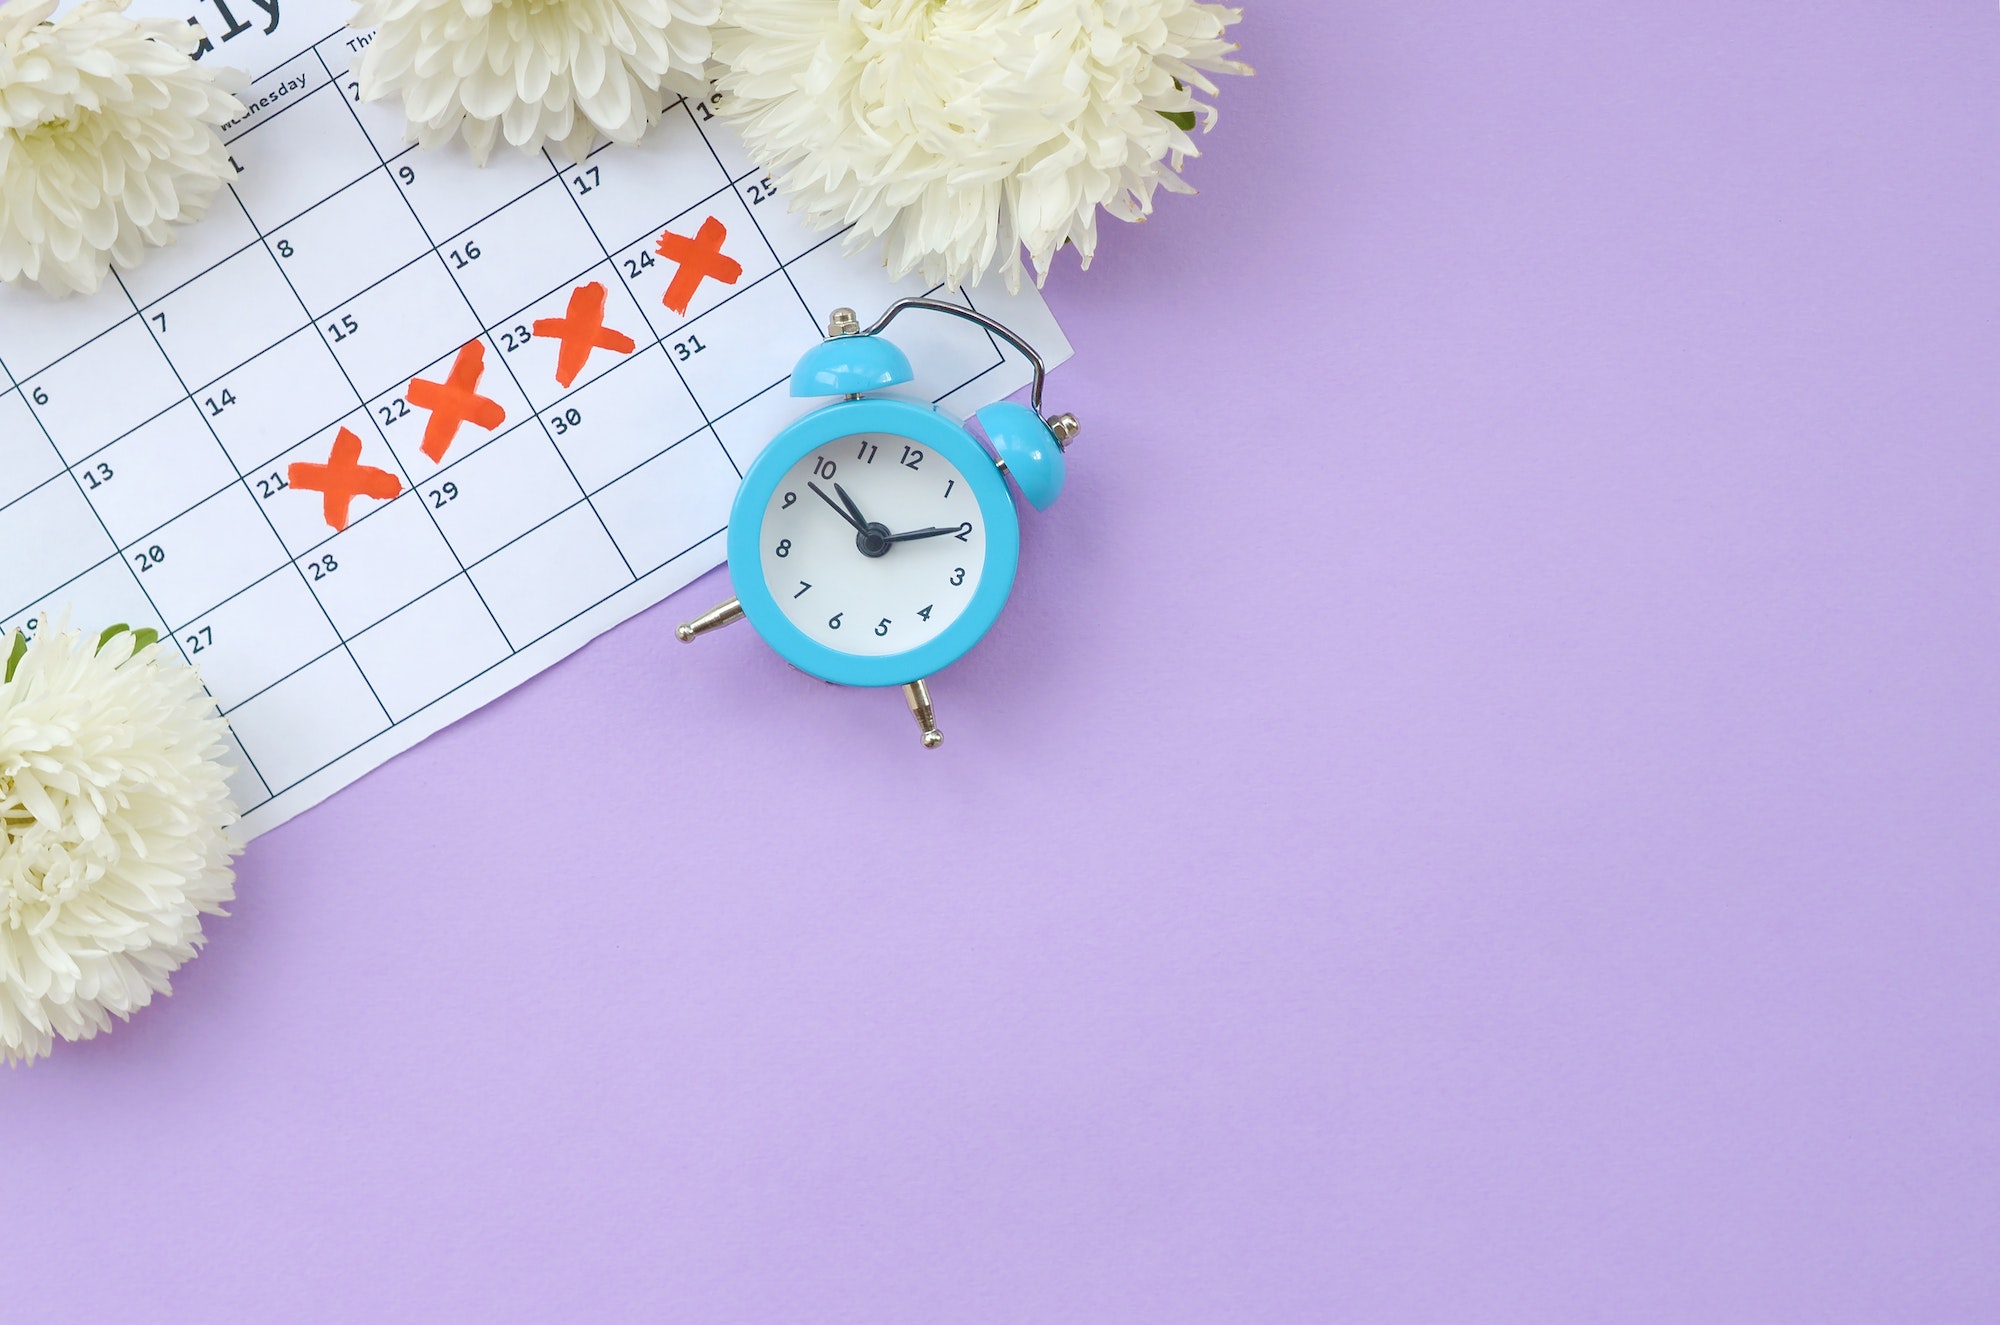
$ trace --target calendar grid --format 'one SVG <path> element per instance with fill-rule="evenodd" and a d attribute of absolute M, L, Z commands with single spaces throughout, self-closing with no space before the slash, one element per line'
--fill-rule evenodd
<path fill-rule="evenodd" d="M 165 360 L 169 369 L 187 392 L 187 400 L 202 417 L 202 422 L 224 458 L 237 473 L 239 483 L 243 482 L 243 476 L 219 434 L 215 432 L 212 419 L 202 412 L 194 391 L 186 388 L 179 367 L 158 340 L 158 334 L 154 329 L 152 322 L 146 317 L 131 294 L 122 277 L 116 277 L 120 288 L 133 308 L 135 314 L 158 350 L 161 358 Z M 361 668 L 358 660 L 354 659 L 347 640 L 342 634 L 319 594 L 312 590 L 311 583 L 297 559 L 287 555 L 287 560 L 325 619 L 329 627 L 340 641 L 340 647 L 345 650 L 368 688 L 371 696 L 382 713 L 383 719 L 393 725 L 394 720 L 387 707 L 382 701 L 366 671 Z M 255 502 L 253 497 L 253 503 L 258 511 L 260 518 L 265 522 L 278 546 L 283 551 L 286 547 L 283 537 L 263 504 Z M 211 604 L 188 620 L 172 627 L 179 647 L 179 633 L 181 626 L 190 624 L 213 611 L 215 607 Z M 152 602 L 151 593 L 141 581 L 141 590 L 148 592 L 148 601 Z M 247 497 L 249 492 L 247 483 L 242 484 Z M 159 610 L 155 604 L 155 612 Z"/>
<path fill-rule="evenodd" d="M 347 367 L 334 352 L 331 344 L 328 340 L 326 331 L 305 300 L 299 293 L 295 282 L 290 274 L 285 271 L 283 263 L 279 261 L 277 253 L 272 250 L 270 237 L 256 222 L 246 206 L 244 209 L 246 217 L 250 219 L 253 227 L 272 262 L 285 282 L 287 288 L 298 303 L 301 310 L 308 318 L 308 324 L 314 331 L 330 358 L 334 363 L 342 378 L 346 382 L 360 409 L 368 414 L 370 428 L 379 434 L 380 430 L 376 425 L 370 400 L 364 396 L 354 381 Z M 454 578 L 463 577 L 479 599 L 482 609 L 486 611 L 496 630 L 500 632 L 502 640 L 508 643 L 511 650 L 512 645 L 503 626 L 477 585 L 467 573 L 467 568 L 457 548 L 438 523 L 435 512 L 430 507 L 429 503 L 423 500 L 421 494 L 404 465 L 401 455 L 393 447 L 389 446 L 386 437 L 383 438 L 384 447 L 388 452 L 396 466 L 404 485 L 404 496 L 415 494 L 418 506 L 424 510 L 426 517 L 438 534 L 441 541 L 458 567 L 458 574 Z M 310 556 L 313 551 L 329 542 L 345 530 L 340 530 L 312 546 L 302 555 Z M 383 279 L 387 280 L 422 259 L 418 258 Z M 384 714 L 393 726 L 396 720 L 384 704 Z M 377 511 L 364 512 L 364 516 L 375 514 L 380 510 L 386 509 L 388 503 L 384 503 Z M 361 669 L 358 658 L 355 662 L 357 670 L 361 670 L 365 681 L 367 677 L 365 669 Z M 335 626 L 336 634 L 340 633 L 329 612 L 328 617 L 329 624 Z M 345 636 L 342 636 L 343 647 L 349 647 L 351 657 L 351 649 Z M 367 628 L 371 628 L 379 622 L 370 622 Z M 386 170 L 388 162 L 384 161 L 381 168 Z M 369 681 L 371 693 L 374 689 L 373 682 Z M 362 182 L 358 179 L 347 187 Z M 298 557 L 293 557 L 293 563 L 297 565 Z M 329 79 L 337 84 L 337 80 L 331 80 L 331 75 L 329 70 Z M 381 703 L 378 694 L 376 702 Z M 350 522 L 349 527 L 353 527 L 354 522 Z M 230 190 L 235 193 L 233 184 Z M 315 55 L 318 47 L 314 47 Z M 323 58 L 321 62 L 324 68 Z"/>
<path fill-rule="evenodd" d="M 111 547 L 111 555 L 93 564 L 74 578 L 93 573 L 111 560 L 116 559 L 155 616 L 164 626 L 166 618 L 137 570 L 127 559 L 124 549 L 112 533 L 76 475 L 74 466 L 65 463 L 63 469 Z M 31 397 L 23 391 L 21 399 L 57 459 L 62 460 L 61 450 L 34 407 Z M 265 788 L 268 800 L 270 788 L 254 760 L 238 741 L 235 748 L 241 752 L 252 773 Z M 176 632 L 169 630 L 167 635 L 185 662 L 192 663 Z M 13 389 L 19 390 L 19 383 L 15 381 L 11 369 L 0 360 L 0 373 L 5 373 Z"/>
<path fill-rule="evenodd" d="M 568 458 L 557 444 L 555 438 L 541 412 L 537 409 L 535 416 L 547 441 L 582 496 L 584 503 L 588 505 L 593 517 L 609 542 L 625 566 L 631 582 L 636 582 L 638 575 L 631 565 L 629 557 L 608 526 L 585 490 L 584 486 L 576 477 L 573 467 Z M 447 274 L 468 310 L 472 315 L 475 323 L 481 325 L 481 336 L 491 337 L 492 327 L 484 325 L 477 306 L 465 291 L 463 283 L 456 272 L 451 269 L 451 264 L 447 262 L 436 240 L 431 234 L 430 228 L 400 189 L 398 191 L 413 220 L 417 223 L 425 238 L 431 245 L 431 251 Z M 382 169 L 387 170 L 387 159 L 383 158 L 379 148 L 375 148 L 372 138 L 367 138 L 366 129 L 361 123 L 351 104 L 342 102 L 355 124 L 369 143 L 371 149 L 382 164 Z M 523 384 L 519 380 L 512 364 L 508 362 L 505 354 L 500 354 L 499 358 L 503 367 L 524 399 L 530 399 Z M 338 81 L 330 67 L 326 65 L 325 58 L 317 45 L 313 49 L 313 53 L 327 73 L 330 81 L 337 85 Z M 510 207 L 536 190 L 531 189 L 519 195 L 508 204 Z M 466 227 L 455 234 L 465 234 L 472 227 Z M 431 517 L 435 524 L 435 513 L 431 512 Z M 503 626 L 502 631 L 503 638 L 507 637 Z M 447 242 L 455 236 L 447 236 Z M 495 616 L 495 625 L 500 624 Z M 543 187 L 538 184 L 535 188 Z M 585 267 L 586 272 L 590 269 Z M 518 309 L 515 316 L 519 313 Z"/>
<path fill-rule="evenodd" d="M 0 570 L 0 624 L 67 598 L 84 624 L 156 622 L 202 676 L 231 730 L 238 801 L 253 833 L 293 813 L 717 564 L 729 503 L 752 448 L 803 406 L 782 397 L 795 354 L 822 336 L 818 303 L 866 303 L 882 278 L 848 271 L 839 233 L 817 236 L 775 214 L 756 167 L 692 99 L 675 100 L 648 146 L 564 163 L 549 151 L 471 171 L 462 152 L 428 155 L 394 141 L 391 120 L 358 103 L 331 50 L 353 35 L 340 28 L 278 61 L 255 82 L 295 90 L 272 110 L 235 126 L 227 140 L 237 172 L 205 225 L 94 300 L 0 315 L 0 421 L 0 472 L 0 535 L 25 536 L 47 551 Z M 658 306 L 677 262 L 654 248 L 663 228 L 690 235 L 720 218 L 741 279 L 709 278 L 671 319 Z M 615 303 L 600 323 L 635 343 L 559 370 L 557 341 L 527 331 L 595 281 Z M 472 420 L 435 455 L 411 381 L 449 379 L 474 341 L 485 357 L 470 389 L 496 416 L 491 430 Z M 955 335 L 926 396 L 939 403 L 1013 362 L 992 339 Z M 393 497 L 322 495 L 336 428 L 364 438 L 356 475 L 374 469 Z M 315 468 L 313 483 L 286 481 L 300 462 Z"/>

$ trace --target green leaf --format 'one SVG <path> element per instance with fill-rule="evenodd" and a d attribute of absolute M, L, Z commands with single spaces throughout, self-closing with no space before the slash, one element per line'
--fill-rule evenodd
<path fill-rule="evenodd" d="M 157 642 L 160 637 L 159 632 L 152 628 L 143 628 L 134 632 L 134 643 L 133 650 L 134 654 Z"/>
<path fill-rule="evenodd" d="M 129 629 L 129 625 L 122 622 L 105 629 L 101 634 L 96 646 L 96 652 L 100 652 L 116 635 Z"/>
<path fill-rule="evenodd" d="M 1195 129 L 1197 122 L 1197 117 L 1194 111 L 1176 112 L 1170 112 L 1160 111 L 1159 114 L 1177 127 L 1186 132 L 1191 132 Z"/>
<path fill-rule="evenodd" d="M 5 666 L 4 674 L 0 676 L 0 684 L 11 682 L 20 661 L 27 650 L 29 641 L 25 633 L 16 631 L 14 635 L 14 641 Z"/>

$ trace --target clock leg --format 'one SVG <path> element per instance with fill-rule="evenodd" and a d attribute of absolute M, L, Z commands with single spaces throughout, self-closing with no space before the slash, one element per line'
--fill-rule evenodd
<path fill-rule="evenodd" d="M 676 635 L 683 642 L 690 642 L 698 636 L 721 628 L 743 618 L 744 614 L 738 598 L 733 598 L 704 613 L 694 619 L 677 627 Z"/>
<path fill-rule="evenodd" d="M 903 688 L 906 700 L 912 713 L 923 732 L 922 741 L 926 749 L 934 749 L 941 745 L 943 738 L 936 725 L 934 710 L 925 680 L 920 679 L 907 684 Z"/>

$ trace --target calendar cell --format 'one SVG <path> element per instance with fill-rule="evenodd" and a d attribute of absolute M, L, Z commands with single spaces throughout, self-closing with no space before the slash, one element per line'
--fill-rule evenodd
<path fill-rule="evenodd" d="M 204 502 L 125 550 L 124 557 L 138 575 L 140 584 L 169 624 L 175 626 L 200 616 L 259 579 L 285 560 L 283 548 L 242 486 L 232 487 Z"/>
<path fill-rule="evenodd" d="M 94 297 L 57 299 L 36 288 L 0 283 L 0 362 L 17 381 L 23 381 L 88 343 L 131 315 L 132 310 L 115 281 L 106 281 L 107 288 Z"/>
<path fill-rule="evenodd" d="M 739 135 L 714 116 L 713 109 L 719 102 L 719 94 L 714 94 L 705 102 L 691 97 L 682 103 L 683 110 L 699 130 L 729 179 L 737 180 L 760 169 L 744 149 Z"/>
<path fill-rule="evenodd" d="M 275 795 L 337 760 L 389 726 L 388 718 L 346 649 L 334 650 L 227 714 L 232 728 Z"/>
<path fill-rule="evenodd" d="M 21 385 L 28 404 L 67 461 L 76 461 L 165 410 L 185 396 L 180 383 L 153 344 L 146 329 L 136 316 L 126 320 Z"/>
<path fill-rule="evenodd" d="M 241 704 L 341 643 L 314 597 L 291 568 L 283 565 L 213 610 L 183 625 L 174 635 L 183 655 L 201 671 L 203 681 L 219 706 L 226 711 Z"/>
<path fill-rule="evenodd" d="M 32 630 L 35 617 L 44 612 L 57 619 L 67 612 L 73 628 L 95 635 L 111 625 L 123 623 L 135 629 L 150 628 L 164 632 L 165 627 L 123 561 L 114 555 L 46 593 L 37 603 L 24 606 L 0 628 L 0 641 L 10 637 L 15 629 Z"/>
<path fill-rule="evenodd" d="M 787 381 L 774 384 L 742 405 L 714 418 L 712 428 L 739 469 L 746 468 L 766 444 L 783 428 L 823 402 L 815 399 L 791 397 Z"/>
<path fill-rule="evenodd" d="M 740 477 L 716 437 L 705 431 L 649 461 L 604 489 L 592 500 L 606 526 L 636 573 L 643 575 L 725 530 Z"/>
<path fill-rule="evenodd" d="M 442 264 L 422 261 L 402 269 L 334 311 L 320 316 L 317 324 L 361 397 L 371 399 L 407 378 L 407 364 L 437 362 L 480 334 L 479 326 Z"/>
<path fill-rule="evenodd" d="M 994 339 L 979 325 L 958 319 L 935 317 L 922 319 L 905 318 L 894 325 L 898 345 L 919 364 L 939 399 L 983 374 L 1000 368 L 1005 360 Z M 966 296 L 937 290 L 930 297 L 970 308 Z"/>
<path fill-rule="evenodd" d="M 378 171 L 360 180 L 269 235 L 270 248 L 303 304 L 316 318 L 407 265 L 429 256 L 429 242 L 387 176 Z"/>
<path fill-rule="evenodd" d="M 679 216 L 641 242 L 617 253 L 614 263 L 657 335 L 668 341 L 688 322 L 739 296 L 779 269 L 736 193 L 726 192 Z M 742 269 L 732 280 L 728 270 L 710 276 L 701 236 L 704 226 L 720 226 L 719 256 Z M 687 262 L 659 254 L 663 231 L 696 243 L 696 256 Z M 670 292 L 679 304 L 685 299 L 685 314 L 667 305 Z M 696 268 L 684 276 L 683 266 Z M 676 279 L 689 283 L 677 289 Z"/>
<path fill-rule="evenodd" d="M 173 227 L 174 243 L 149 255 L 137 269 L 122 273 L 120 278 L 134 301 L 141 306 L 154 302 L 228 258 L 259 243 L 258 235 L 230 189 L 219 190 L 200 223 Z"/>
<path fill-rule="evenodd" d="M 171 362 L 189 391 L 195 392 L 255 356 L 262 349 L 305 325 L 307 320 L 269 253 L 261 245 L 241 252 L 143 310 L 143 323 Z"/>
<path fill-rule="evenodd" d="M 351 65 L 372 40 L 374 33 L 343 30 L 319 43 L 316 53 L 333 75 L 339 91 L 351 113 L 357 118 L 375 150 L 383 158 L 393 158 L 408 146 L 408 126 L 400 98 L 392 97 L 376 102 L 364 102 L 359 99 L 359 84 Z"/>
<path fill-rule="evenodd" d="M 438 523 L 461 561 L 470 566 L 582 498 L 582 493 L 546 436 L 538 428 L 518 428 L 424 483 L 423 490 Z"/>
<path fill-rule="evenodd" d="M 225 142 L 231 144 L 299 102 L 308 94 L 326 85 L 330 80 L 326 67 L 308 51 L 255 78 L 239 96 L 245 107 L 245 114 L 223 126 L 222 131 Z"/>
<path fill-rule="evenodd" d="M 467 577 L 456 578 L 352 640 L 351 649 L 392 717 L 400 722 L 503 660 L 509 653 L 508 643 Z"/>
<path fill-rule="evenodd" d="M 801 214 L 790 210 L 771 175 L 760 171 L 736 182 L 735 191 L 758 227 L 762 237 L 780 262 L 789 263 L 822 244 L 838 239 L 842 231 L 818 231 L 809 226 Z"/>
<path fill-rule="evenodd" d="M 237 474 L 205 425 L 197 406 L 185 401 L 72 467 L 72 473 L 100 518 L 120 546 L 128 545 L 236 481 Z"/>
<path fill-rule="evenodd" d="M 419 479 L 434 473 L 442 466 L 457 463 L 512 428 L 531 423 L 536 415 L 502 361 L 498 343 L 527 344 L 531 334 L 526 324 L 478 340 L 484 349 L 477 363 L 477 375 L 458 368 L 462 347 L 369 402 L 369 410 L 377 427 L 389 442 L 405 473 Z M 459 420 L 454 430 L 449 425 L 462 412 L 449 401 L 441 402 L 436 410 L 411 400 L 412 385 L 419 381 L 446 388 L 453 384 L 455 373 L 478 398 L 492 402 L 502 417 L 498 427 L 489 429 L 469 416 Z M 444 449 L 436 459 L 425 453 L 426 437 L 432 435 L 435 415 L 441 411 L 447 415 L 436 440 Z"/>
<path fill-rule="evenodd" d="M 114 551 L 111 542 L 73 482 L 60 478 L 48 481 L 0 510 L 0 549 L 34 548 L 35 556 L 0 555 L 0 609 L 11 616 L 64 586 Z"/>
<path fill-rule="evenodd" d="M 506 355 L 509 369 L 538 409 L 549 411 L 569 393 L 624 365 L 639 347 L 653 343 L 646 320 L 607 264 L 582 272 L 493 330 Z M 567 385 L 560 379 L 564 346 L 573 343 L 588 349 Z M 601 319 L 603 331 L 621 336 L 631 348 L 619 349 L 596 342 L 593 325 Z M 588 295 L 587 287 L 593 284 L 603 289 L 601 311 Z"/>
<path fill-rule="evenodd" d="M 491 326 L 512 317 L 535 300 L 560 287 L 565 295 L 598 250 L 590 231 L 559 181 L 552 180 L 437 247 L 439 255 L 485 325 Z"/>
<path fill-rule="evenodd" d="M 353 389 L 315 327 L 299 330 L 241 367 L 203 389 L 196 401 L 236 467 L 245 475 L 261 478 L 273 458 L 355 410 Z"/>
<path fill-rule="evenodd" d="M 268 801 L 271 793 L 232 731 L 226 729 L 221 761 L 228 770 L 227 782 L 232 800 L 242 815 Z"/>
<path fill-rule="evenodd" d="M 325 198 L 379 167 L 379 158 L 335 87 L 328 86 L 303 94 L 301 99 L 254 127 L 230 144 L 230 152 L 242 170 L 235 187 L 248 215 L 262 232 L 268 234 Z"/>
<path fill-rule="evenodd" d="M 557 445 L 584 490 L 591 493 L 704 427 L 703 417 L 658 346 L 648 345 L 625 363 L 569 396 L 544 416 Z"/>
<path fill-rule="evenodd" d="M 566 166 L 561 172 L 563 183 L 580 206 L 599 240 L 614 253 L 657 234 L 664 219 L 685 213 L 728 186 L 725 176 L 694 125 L 680 110 L 672 109 L 636 148 L 592 153 L 583 163 Z"/>
<path fill-rule="evenodd" d="M 765 280 L 665 339 L 666 348 L 698 403 L 711 415 L 720 413 L 788 378 L 800 355 L 822 337 L 783 275 Z"/>
<path fill-rule="evenodd" d="M 62 470 L 62 458 L 48 440 L 20 392 L 10 391 L 0 396 L 0 508 L 5 506 Z"/>
<path fill-rule="evenodd" d="M 301 561 L 312 589 L 343 636 L 352 637 L 459 573 L 461 569 L 422 505 L 419 494 L 407 494 L 314 549 Z"/>
<path fill-rule="evenodd" d="M 390 450 L 363 412 L 357 409 L 276 457 L 246 477 L 246 485 L 291 557 L 304 557 L 337 534 L 328 520 L 326 493 L 290 484 L 290 468 L 297 463 L 327 465 L 340 434 L 351 433 L 362 445 L 357 464 L 384 470 L 406 483 Z M 349 531 L 379 516 L 390 503 L 367 495 L 352 496 L 346 514 Z"/>
<path fill-rule="evenodd" d="M 835 242 L 817 245 L 785 268 L 810 311 L 817 328 L 823 328 L 833 308 L 852 308 L 865 326 L 898 298 L 925 296 L 934 288 L 917 273 L 910 273 L 894 283 L 887 282 L 879 247 L 873 247 L 858 257 L 847 255 L 845 236 Z M 895 339 L 901 345 L 905 324 L 900 319 L 895 328 Z"/>
<path fill-rule="evenodd" d="M 521 153 L 503 145 L 492 153 L 485 167 L 474 165 L 464 144 L 456 141 L 434 150 L 404 154 L 388 170 L 413 208 L 427 233 L 442 252 L 463 231 L 533 191 L 553 176 L 554 169 L 545 155 Z"/>
<path fill-rule="evenodd" d="M 477 588 L 515 648 L 523 648 L 633 581 L 632 574 L 592 510 L 581 503 L 509 545 L 470 572 Z"/>

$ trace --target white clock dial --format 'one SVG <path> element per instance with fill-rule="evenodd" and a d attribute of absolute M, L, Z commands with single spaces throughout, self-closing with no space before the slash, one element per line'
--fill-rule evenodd
<path fill-rule="evenodd" d="M 981 580 L 987 541 L 978 502 L 960 471 L 945 458 L 892 434 L 866 433 L 843 437 L 802 457 L 780 481 L 765 512 L 761 532 L 761 566 L 770 593 L 790 621 L 815 642 L 850 655 L 881 656 L 904 652 L 933 640 L 966 610 Z"/>

